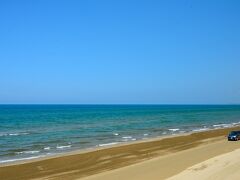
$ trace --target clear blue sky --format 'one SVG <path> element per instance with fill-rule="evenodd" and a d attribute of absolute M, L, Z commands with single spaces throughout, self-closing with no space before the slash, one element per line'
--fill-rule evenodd
<path fill-rule="evenodd" d="M 157 1 L 147 0 L 143 1 L 139 0 L 134 1 L 128 0 L 111 1 L 89 0 L 84 1 L 72 0 L 66 1 L 56 0 L 26 1 L 0 0 L 0 103 L 112 103 L 138 103 L 177 104 L 240 103 L 240 1 L 236 0 L 174 0 Z"/>

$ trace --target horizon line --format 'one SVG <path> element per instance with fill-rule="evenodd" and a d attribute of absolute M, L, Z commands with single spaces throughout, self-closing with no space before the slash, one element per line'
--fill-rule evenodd
<path fill-rule="evenodd" d="M 186 104 L 182 103 L 0 103 L 0 105 L 240 105 L 240 103 L 184 103 Z"/>

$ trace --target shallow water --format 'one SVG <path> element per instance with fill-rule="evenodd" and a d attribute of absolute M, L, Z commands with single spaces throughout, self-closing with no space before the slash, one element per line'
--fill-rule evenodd
<path fill-rule="evenodd" d="M 240 124 L 240 106 L 236 105 L 0 105 L 0 163 L 8 162 L 12 162 L 24 159 L 32 159 L 49 155 L 66 152 L 78 149 L 82 149 L 99 146 L 105 146 L 134 141 L 153 137 L 190 132 L 195 132 L 231 126 Z"/>

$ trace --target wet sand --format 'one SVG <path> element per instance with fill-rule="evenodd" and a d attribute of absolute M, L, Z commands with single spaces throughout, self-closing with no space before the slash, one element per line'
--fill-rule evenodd
<path fill-rule="evenodd" d="M 34 161 L 19 164 L 3 166 L 0 167 L 0 179 L 67 179 L 106 179 L 144 179 L 148 178 L 153 179 L 165 179 L 173 176 L 194 165 L 219 155 L 230 152 L 236 149 L 240 148 L 240 142 L 228 142 L 225 137 L 229 131 L 240 129 L 240 127 L 232 127 L 234 128 L 219 129 L 172 137 L 149 141 L 135 143 L 91 151 L 78 153 Z"/>

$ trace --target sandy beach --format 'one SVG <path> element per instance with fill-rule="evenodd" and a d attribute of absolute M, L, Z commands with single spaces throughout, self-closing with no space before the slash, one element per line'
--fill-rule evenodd
<path fill-rule="evenodd" d="M 215 157 L 198 164 L 197 164 L 170 178 L 168 179 L 171 180 L 175 180 L 194 179 L 198 180 L 205 179 L 216 179 L 220 180 L 229 179 L 235 180 L 233 179 L 240 179 L 240 174 L 239 170 L 240 164 L 239 158 L 240 160 L 240 149 L 238 149 L 231 152 L 227 153 Z"/>
<path fill-rule="evenodd" d="M 239 177 L 240 172 L 237 167 L 240 163 L 238 156 L 240 146 L 240 142 L 228 142 L 226 136 L 229 131 L 239 129 L 239 127 L 233 127 L 231 128 L 219 129 L 189 134 L 157 139 L 143 142 L 139 142 L 91 151 L 83 152 L 77 152 L 73 154 L 43 159 L 11 165 L 5 165 L 0 167 L 0 179 L 81 179 L 88 180 L 133 179 L 192 179 L 192 177 L 202 179 L 218 179 L 230 177 L 233 179 Z"/>

